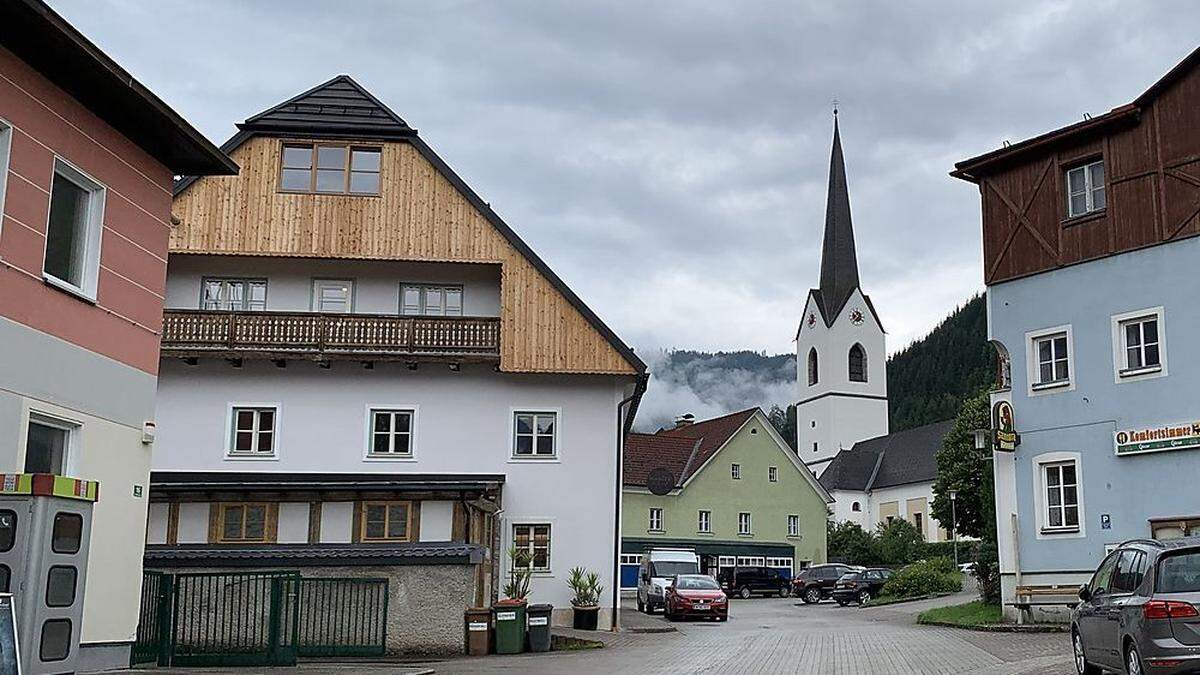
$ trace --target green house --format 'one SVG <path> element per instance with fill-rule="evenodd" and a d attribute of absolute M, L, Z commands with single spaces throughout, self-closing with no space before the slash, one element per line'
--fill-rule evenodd
<path fill-rule="evenodd" d="M 681 421 L 675 427 L 652 434 L 630 434 L 625 442 L 623 478 L 621 578 L 622 588 L 636 588 L 636 569 L 642 551 L 657 547 L 689 547 L 701 555 L 702 571 L 715 575 L 721 568 L 736 566 L 768 566 L 795 571 L 826 560 L 826 523 L 831 497 L 773 427 L 761 409 L 755 408 L 700 422 Z"/>

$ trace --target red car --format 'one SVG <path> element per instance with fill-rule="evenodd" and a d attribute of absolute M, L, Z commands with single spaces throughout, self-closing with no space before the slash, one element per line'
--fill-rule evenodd
<path fill-rule="evenodd" d="M 728 617 L 728 599 L 714 578 L 707 575 L 678 575 L 666 589 L 664 602 L 666 619 L 673 621 L 688 617 L 712 617 L 719 621 L 726 621 Z"/>

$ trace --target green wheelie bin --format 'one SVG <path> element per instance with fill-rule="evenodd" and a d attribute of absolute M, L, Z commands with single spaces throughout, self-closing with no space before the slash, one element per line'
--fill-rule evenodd
<path fill-rule="evenodd" d="M 495 650 L 497 654 L 515 654 L 524 652 L 526 627 L 526 604 L 497 604 L 492 606 L 495 629 Z"/>

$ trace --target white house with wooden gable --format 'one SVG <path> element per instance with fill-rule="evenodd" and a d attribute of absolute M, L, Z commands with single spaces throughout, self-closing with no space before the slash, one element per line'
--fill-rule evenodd
<path fill-rule="evenodd" d="M 154 569 L 237 566 L 295 569 L 316 576 L 367 570 L 386 573 L 400 632 L 387 638 L 393 650 L 460 650 L 462 609 L 494 600 L 508 576 L 510 547 L 532 553 L 532 601 L 555 604 L 554 622 L 570 621 L 568 570 L 578 565 L 600 574 L 607 591 L 615 591 L 621 442 L 647 381 L 645 365 L 401 118 L 348 77 L 340 76 L 245 121 L 224 148 L 241 167 L 239 176 L 186 178 L 176 188 L 168 270 L 147 562 Z M 610 626 L 616 594 L 606 595 L 599 623 Z"/>

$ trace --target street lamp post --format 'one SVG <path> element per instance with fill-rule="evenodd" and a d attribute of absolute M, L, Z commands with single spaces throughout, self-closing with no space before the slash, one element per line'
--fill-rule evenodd
<path fill-rule="evenodd" d="M 957 543 L 956 510 L 956 506 L 957 490 L 951 489 L 948 493 L 951 502 L 952 514 L 952 526 L 951 530 L 953 543 L 954 556 L 955 566 L 959 564 L 958 548 Z"/>

